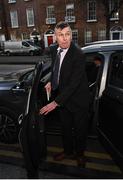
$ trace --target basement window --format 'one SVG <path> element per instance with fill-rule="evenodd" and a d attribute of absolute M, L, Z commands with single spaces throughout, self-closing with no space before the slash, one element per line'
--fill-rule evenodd
<path fill-rule="evenodd" d="M 16 0 L 8 0 L 8 3 L 16 3 Z"/>

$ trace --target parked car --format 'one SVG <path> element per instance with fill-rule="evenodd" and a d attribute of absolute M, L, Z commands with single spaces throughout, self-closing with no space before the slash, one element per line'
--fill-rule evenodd
<path fill-rule="evenodd" d="M 30 56 L 42 54 L 43 50 L 40 48 L 42 47 L 36 46 L 32 43 L 30 42 L 32 41 L 28 41 L 22 40 L 24 41 L 4 41 L 4 51 L 3 49 L 4 54 L 8 55 L 9 57 L 11 54 L 22 55 L 26 55 L 24 54 L 28 55 L 32 55 Z"/>
<path fill-rule="evenodd" d="M 23 113 L 24 113 L 27 100 L 28 93 L 32 83 L 34 72 L 34 68 L 28 68 L 28 69 L 17 71 L 19 72 L 13 72 L 5 75 L 1 75 L 0 78 L 0 141 L 6 143 L 12 143 L 17 142 L 18 134 L 20 128 L 20 124 L 23 118 Z M 47 80 L 50 75 L 49 70 L 50 66 L 50 62 L 46 63 L 45 62 L 45 67 L 43 67 L 43 72 L 41 81 L 42 85 Z"/>

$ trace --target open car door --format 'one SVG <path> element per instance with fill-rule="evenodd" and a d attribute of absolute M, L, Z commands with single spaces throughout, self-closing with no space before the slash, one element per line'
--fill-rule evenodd
<path fill-rule="evenodd" d="M 46 157 L 46 138 L 45 133 L 44 120 L 43 116 L 39 114 L 39 110 L 43 105 L 44 101 L 43 100 L 44 96 L 42 97 L 42 101 L 40 98 L 40 103 L 37 102 L 39 102 L 38 100 L 39 88 L 41 91 L 41 88 L 44 89 L 41 86 L 41 82 L 43 63 L 41 62 L 39 62 L 36 66 L 35 68 L 33 81 L 32 82 L 32 87 L 30 87 L 27 104 L 25 114 L 23 119 L 22 126 L 19 136 L 20 143 L 22 148 L 22 150 L 24 157 L 26 167 L 29 179 L 30 178 L 37 178 L 38 174 L 38 169 L 40 161 Z"/>

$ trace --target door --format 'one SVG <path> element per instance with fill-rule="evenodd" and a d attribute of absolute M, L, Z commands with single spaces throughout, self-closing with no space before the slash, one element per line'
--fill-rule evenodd
<path fill-rule="evenodd" d="M 43 106 L 45 95 L 46 94 L 42 94 L 43 92 L 42 88 L 43 89 L 41 80 L 42 76 L 42 71 L 43 63 L 39 62 L 39 64 L 37 64 L 35 68 L 33 81 L 32 83 L 32 87 L 30 87 L 27 103 L 25 112 L 22 124 L 22 128 L 19 135 L 19 141 L 21 144 L 25 161 L 26 168 L 28 173 L 30 173 L 35 174 L 37 171 L 38 170 L 40 161 L 46 157 L 46 141 L 45 137 L 44 118 L 39 113 L 39 109 Z M 40 94 L 40 99 L 39 97 Z"/>
<path fill-rule="evenodd" d="M 120 32 L 113 32 L 113 40 L 119 40 L 120 38 Z"/>
<path fill-rule="evenodd" d="M 47 36 L 48 45 L 49 47 L 52 43 L 53 45 L 53 36 Z"/>
<path fill-rule="evenodd" d="M 27 42 L 23 41 L 22 42 L 21 53 L 24 54 L 28 54 L 30 50 L 31 49 L 29 44 Z"/>
<path fill-rule="evenodd" d="M 89 88 L 90 92 L 90 100 L 89 117 L 89 122 L 90 122 L 89 126 L 89 130 L 91 134 L 95 135 L 96 133 L 97 119 L 98 105 L 98 101 L 100 89 L 101 82 L 102 78 L 102 74 L 104 69 L 104 56 L 102 54 L 96 53 L 87 53 L 86 55 L 85 53 L 86 65 L 86 70 L 88 81 Z"/>
<path fill-rule="evenodd" d="M 109 67 L 108 80 L 107 82 L 105 91 L 104 91 L 99 103 L 99 130 L 104 136 L 108 143 L 108 146 L 110 143 L 110 147 L 112 150 L 113 154 L 115 154 L 116 159 L 121 167 L 122 169 L 123 167 L 123 148 L 122 144 L 123 130 L 123 52 L 119 52 L 121 53 L 116 53 L 112 55 L 110 60 L 111 62 Z"/>

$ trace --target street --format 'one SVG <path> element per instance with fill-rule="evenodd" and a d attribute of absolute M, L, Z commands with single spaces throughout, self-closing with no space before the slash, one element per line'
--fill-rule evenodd
<path fill-rule="evenodd" d="M 28 63 L 32 62 L 30 63 L 35 63 L 39 61 L 39 60 L 46 59 L 46 56 L 7 56 L 3 55 L 3 57 L 1 54 L 0 59 L 0 64 L 3 63 L 1 64 L 8 63 L 26 63 L 24 62 Z"/>
<path fill-rule="evenodd" d="M 0 56 L 0 74 L 2 74 L 9 73 L 15 71 L 13 72 L 20 70 L 20 69 L 24 69 L 30 67 L 34 67 L 37 62 L 42 61 L 47 61 L 48 59 L 48 57 L 44 56 L 8 56 L 10 57 L 6 56 Z"/>

